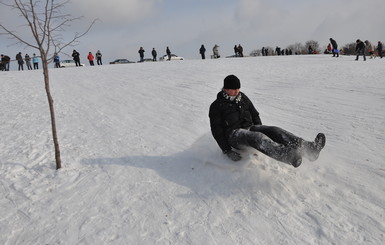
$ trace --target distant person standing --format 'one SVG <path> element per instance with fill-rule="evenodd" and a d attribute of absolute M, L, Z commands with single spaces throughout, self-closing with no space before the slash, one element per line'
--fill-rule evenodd
<path fill-rule="evenodd" d="M 199 51 L 201 55 L 201 57 L 204 61 L 205 58 L 205 54 L 206 50 L 203 44 L 202 44 L 199 50 Z"/>
<path fill-rule="evenodd" d="M 80 66 L 81 66 L 80 59 L 80 54 L 75 50 L 73 50 L 73 55 L 72 53 L 73 60 L 74 60 L 77 67 Z"/>
<path fill-rule="evenodd" d="M 308 50 L 308 54 L 313 54 L 314 53 L 313 49 L 311 45 L 309 45 Z"/>
<path fill-rule="evenodd" d="M 9 56 L 5 55 L 1 55 L 1 60 L 4 66 L 5 71 L 9 71 L 9 67 L 11 58 Z"/>
<path fill-rule="evenodd" d="M 26 65 L 28 70 L 32 70 L 31 61 L 31 59 L 29 55 L 27 54 L 25 55 L 25 59 Z"/>
<path fill-rule="evenodd" d="M 356 50 L 355 50 L 357 55 L 355 60 L 358 61 L 360 55 L 362 55 L 364 60 L 365 61 L 366 61 L 365 50 L 365 46 L 364 42 L 363 42 L 359 39 L 357 39 L 356 42 Z"/>
<path fill-rule="evenodd" d="M 9 69 L 10 57 L 6 55 L 1 54 L 1 63 L 3 64 L 4 68 L 5 71 L 9 71 Z"/>
<path fill-rule="evenodd" d="M 56 53 L 55 52 L 54 58 L 55 68 L 60 68 L 61 67 L 60 62 L 60 58 L 58 54 Z"/>
<path fill-rule="evenodd" d="M 99 49 L 96 53 L 97 64 L 100 65 L 102 65 L 102 55 Z"/>
<path fill-rule="evenodd" d="M 243 47 L 239 44 L 237 48 L 238 50 L 239 57 L 243 57 Z"/>
<path fill-rule="evenodd" d="M 144 61 L 144 57 L 145 49 L 144 51 L 143 47 L 140 47 L 139 51 L 138 52 L 140 56 L 140 62 L 143 62 Z"/>
<path fill-rule="evenodd" d="M 20 70 L 18 71 L 23 70 L 23 68 L 24 60 L 23 60 L 21 52 L 20 52 L 16 55 L 16 59 L 18 63 L 18 70 Z"/>
<path fill-rule="evenodd" d="M 374 58 L 374 49 L 372 43 L 369 41 L 367 40 L 363 43 L 365 43 L 369 56 L 370 54 L 370 59 Z"/>
<path fill-rule="evenodd" d="M 87 57 L 87 58 L 89 61 L 90 66 L 94 66 L 94 57 L 92 53 L 93 52 L 89 52 L 88 56 Z"/>
<path fill-rule="evenodd" d="M 171 52 L 168 46 L 167 45 L 166 51 L 166 55 L 167 53 L 168 59 L 166 60 L 170 61 L 171 59 Z"/>
<path fill-rule="evenodd" d="M 332 51 L 333 57 L 339 57 L 338 45 L 336 41 L 334 39 L 330 38 L 329 40 L 330 40 L 332 47 Z"/>
<path fill-rule="evenodd" d="M 220 58 L 219 51 L 219 47 L 216 43 L 213 48 L 213 58 L 215 59 Z"/>
<path fill-rule="evenodd" d="M 280 55 L 281 53 L 281 48 L 277 46 L 276 47 L 275 51 L 277 55 Z"/>
<path fill-rule="evenodd" d="M 382 55 L 383 49 L 383 45 L 381 41 L 378 41 L 377 49 L 378 53 L 378 56 L 381 58 L 383 58 L 383 53 Z"/>
<path fill-rule="evenodd" d="M 157 61 L 157 50 L 156 52 L 155 48 L 153 48 L 151 54 L 152 52 L 153 60 L 153 61 Z"/>
<path fill-rule="evenodd" d="M 33 54 L 32 62 L 33 64 L 34 70 L 40 69 L 39 68 L 39 64 L 38 66 L 39 62 L 39 58 L 35 55 L 37 54 Z"/>
<path fill-rule="evenodd" d="M 233 49 L 234 49 L 235 57 L 238 57 L 239 55 L 238 48 L 236 44 Z"/>

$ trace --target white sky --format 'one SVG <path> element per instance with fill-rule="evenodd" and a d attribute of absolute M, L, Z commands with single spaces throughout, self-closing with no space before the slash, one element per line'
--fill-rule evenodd
<path fill-rule="evenodd" d="M 321 47 L 326 46 L 330 37 L 334 38 L 340 46 L 353 42 L 358 38 L 371 41 L 376 44 L 378 40 L 385 41 L 385 19 L 383 15 L 385 8 L 385 0 L 289 0 L 137 0 L 83 0 L 71 2 L 63 12 L 70 13 L 73 17 L 84 16 L 82 22 L 74 22 L 68 30 L 69 37 L 96 18 L 101 19 L 88 35 L 80 40 L 80 44 L 73 48 L 68 48 L 64 53 L 71 53 L 74 48 L 79 51 L 85 63 L 85 58 L 89 51 L 95 52 L 99 49 L 104 55 L 104 63 L 117 58 L 127 58 L 135 61 L 139 60 L 138 50 L 142 45 L 147 52 L 145 56 L 150 57 L 151 48 L 156 48 L 159 56 L 164 54 L 166 46 L 169 46 L 172 52 L 189 59 L 199 58 L 198 50 L 201 44 L 205 45 L 209 55 L 214 44 L 219 44 L 221 56 L 233 55 L 234 44 L 241 44 L 244 48 L 245 54 L 249 54 L 252 50 L 268 46 L 272 47 L 279 46 L 284 48 L 288 45 L 298 42 L 303 43 L 309 40 L 315 40 L 319 42 Z M 0 6 L 0 22 L 13 30 L 20 30 L 20 18 L 16 11 L 10 11 L 6 6 Z M 36 52 L 28 48 L 9 45 L 15 42 L 0 35 L 0 53 L 11 55 L 13 59 L 17 52 L 30 53 Z"/>

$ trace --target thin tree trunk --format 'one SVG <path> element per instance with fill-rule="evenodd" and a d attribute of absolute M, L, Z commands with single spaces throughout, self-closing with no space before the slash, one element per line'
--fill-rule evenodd
<path fill-rule="evenodd" d="M 43 70 L 45 85 L 46 92 L 49 105 L 51 120 L 52 133 L 53 137 L 55 151 L 56 169 L 60 169 L 61 167 L 60 149 L 59 146 L 57 134 L 55 116 L 54 107 L 54 103 L 51 94 L 50 90 L 48 66 L 46 57 L 42 58 Z"/>

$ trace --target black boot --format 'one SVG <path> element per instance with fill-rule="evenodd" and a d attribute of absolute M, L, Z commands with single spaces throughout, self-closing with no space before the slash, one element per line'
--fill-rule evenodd
<path fill-rule="evenodd" d="M 305 157 L 311 161 L 314 161 L 318 159 L 320 152 L 324 147 L 326 142 L 326 138 L 324 134 L 323 133 L 319 133 L 316 137 L 314 141 L 315 142 L 303 141 L 301 149 L 301 155 Z"/>

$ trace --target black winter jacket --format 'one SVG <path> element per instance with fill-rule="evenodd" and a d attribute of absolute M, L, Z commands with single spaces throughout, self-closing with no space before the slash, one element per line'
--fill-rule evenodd
<path fill-rule="evenodd" d="M 74 61 L 80 61 L 80 54 L 76 51 L 77 52 L 73 52 L 72 56 Z"/>
<path fill-rule="evenodd" d="M 260 119 L 259 114 L 252 103 L 246 95 L 240 92 L 241 98 L 238 102 L 235 98 L 235 100 L 231 101 L 223 96 L 223 92 L 222 91 L 217 94 L 217 99 L 211 104 L 209 112 L 211 131 L 213 136 L 224 153 L 232 149 L 228 142 L 228 138 L 235 129 L 244 128 L 248 128 L 254 125 L 261 125 L 262 123 Z"/>
<path fill-rule="evenodd" d="M 356 44 L 356 52 L 357 52 L 361 51 L 365 49 L 365 45 L 364 42 L 360 41 Z"/>
<path fill-rule="evenodd" d="M 332 45 L 333 49 L 338 49 L 338 47 L 337 42 L 333 39 L 330 40 Z"/>

